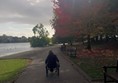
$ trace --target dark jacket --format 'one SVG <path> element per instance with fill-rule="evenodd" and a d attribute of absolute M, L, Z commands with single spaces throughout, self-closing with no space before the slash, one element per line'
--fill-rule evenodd
<path fill-rule="evenodd" d="M 54 52 L 50 52 L 45 61 L 45 63 L 49 68 L 53 68 L 57 67 L 57 64 L 59 61 L 56 55 L 54 54 L 52 53 Z"/>

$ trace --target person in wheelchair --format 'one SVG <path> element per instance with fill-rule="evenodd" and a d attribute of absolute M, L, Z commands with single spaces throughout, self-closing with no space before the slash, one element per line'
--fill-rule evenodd
<path fill-rule="evenodd" d="M 55 68 L 59 68 L 60 64 L 59 66 L 59 60 L 57 56 L 50 50 L 48 55 L 45 61 L 46 66 L 46 70 L 48 67 L 50 71 L 53 72 Z"/>

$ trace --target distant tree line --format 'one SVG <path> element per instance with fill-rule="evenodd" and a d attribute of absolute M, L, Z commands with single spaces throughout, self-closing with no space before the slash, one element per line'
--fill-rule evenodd
<path fill-rule="evenodd" d="M 17 43 L 24 42 L 28 42 L 28 38 L 24 37 L 26 36 L 19 37 L 15 36 L 16 37 L 10 36 L 8 36 L 4 34 L 1 36 L 0 37 L 0 43 Z"/>

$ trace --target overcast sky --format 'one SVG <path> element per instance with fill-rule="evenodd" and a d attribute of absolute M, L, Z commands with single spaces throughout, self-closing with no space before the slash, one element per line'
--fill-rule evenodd
<path fill-rule="evenodd" d="M 4 34 L 14 36 L 27 36 L 25 37 L 33 36 L 32 28 L 38 23 L 40 23 L 44 24 L 44 27 L 47 28 L 48 31 L 49 29 L 50 35 L 54 34 L 54 30 L 52 28 L 50 24 L 50 20 L 52 19 L 53 15 L 52 8 L 52 4 L 51 0 L 0 0 L 0 35 Z"/>

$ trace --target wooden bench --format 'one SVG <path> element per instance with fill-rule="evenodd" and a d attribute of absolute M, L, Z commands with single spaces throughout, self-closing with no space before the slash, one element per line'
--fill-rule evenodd
<path fill-rule="evenodd" d="M 61 48 L 60 48 L 62 52 L 66 51 L 66 45 L 61 45 Z"/>
<path fill-rule="evenodd" d="M 77 48 L 76 47 L 72 47 L 72 46 L 67 49 L 67 54 L 72 57 L 76 57 L 77 53 Z"/>
<path fill-rule="evenodd" d="M 117 61 L 117 65 L 115 66 L 106 66 L 102 67 L 104 68 L 104 83 L 111 82 L 113 82 L 118 83 L 118 59 Z M 113 72 L 108 72 L 108 69 L 113 69 L 113 68 L 117 71 Z"/>

